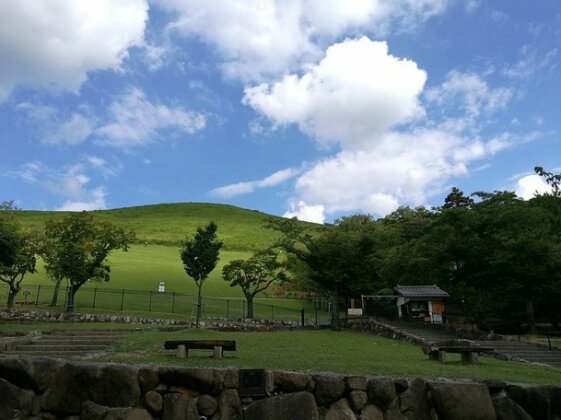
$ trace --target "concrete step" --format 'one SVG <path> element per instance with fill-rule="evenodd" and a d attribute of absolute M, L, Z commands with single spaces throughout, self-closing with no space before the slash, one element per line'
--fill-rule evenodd
<path fill-rule="evenodd" d="M 114 338 L 109 338 L 105 337 L 99 338 L 93 338 L 95 337 L 84 339 L 74 339 L 70 340 L 66 338 L 50 337 L 43 337 L 36 341 L 47 344 L 54 344 L 65 345 L 84 344 L 93 343 L 102 345 L 102 344 L 106 345 L 110 345 L 118 341 Z"/>
<path fill-rule="evenodd" d="M 32 344 L 16 346 L 13 351 L 35 351 L 39 352 L 44 351 L 54 351 L 58 350 L 62 351 L 66 350 L 81 351 L 100 350 L 104 350 L 108 347 L 104 345 L 92 345 L 94 344 L 86 345 L 87 344 L 82 345 L 64 346 L 57 345 L 43 344 L 38 341 L 36 345 L 35 343 Z"/>
<path fill-rule="evenodd" d="M 0 358 L 2 355 L 13 356 L 23 355 L 32 356 L 42 356 L 56 358 L 76 357 L 80 357 L 85 356 L 91 354 L 103 353 L 103 351 L 77 351 L 73 350 L 55 351 L 49 351 L 37 352 L 31 351 L 24 350 L 20 351 L 9 351 L 1 353 Z"/>

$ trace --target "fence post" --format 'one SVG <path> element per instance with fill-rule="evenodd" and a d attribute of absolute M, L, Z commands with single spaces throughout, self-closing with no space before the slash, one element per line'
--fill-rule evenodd
<path fill-rule="evenodd" d="M 172 297 L 172 313 L 174 313 L 175 307 L 175 300 L 176 292 L 173 292 Z"/>
<path fill-rule="evenodd" d="M 122 289 L 121 303 L 121 307 L 120 310 L 122 311 L 124 308 L 124 301 L 125 289 Z"/>
<path fill-rule="evenodd" d="M 318 324 L 318 309 L 316 306 L 315 311 L 315 327 L 317 330 Z"/>
<path fill-rule="evenodd" d="M 97 291 L 97 287 L 94 288 L 94 292 L 93 299 L 92 308 L 95 308 L 96 300 Z"/>
<path fill-rule="evenodd" d="M 149 291 L 149 312 L 151 312 L 152 304 L 152 291 Z"/>
<path fill-rule="evenodd" d="M 302 308 L 301 313 L 301 326 L 304 327 L 305 325 L 305 310 L 306 309 Z"/>
<path fill-rule="evenodd" d="M 35 306 L 38 306 L 39 296 L 41 288 L 41 285 L 39 285 L 37 286 L 37 290 L 36 299 Z"/>
<path fill-rule="evenodd" d="M 229 302 L 231 301 L 227 300 L 226 301 L 226 320 L 230 319 L 229 318 Z"/>

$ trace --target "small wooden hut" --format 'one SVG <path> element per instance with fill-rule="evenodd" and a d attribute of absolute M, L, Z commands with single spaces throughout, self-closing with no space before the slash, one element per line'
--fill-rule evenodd
<path fill-rule="evenodd" d="M 397 296 L 398 317 L 407 320 L 421 320 L 435 324 L 444 322 L 443 313 L 444 315 L 444 300 L 450 296 L 447 292 L 434 285 L 397 285 L 394 289 L 394 296 Z"/>

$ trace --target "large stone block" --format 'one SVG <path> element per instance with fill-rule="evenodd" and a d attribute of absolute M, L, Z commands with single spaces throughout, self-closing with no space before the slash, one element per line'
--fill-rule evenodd
<path fill-rule="evenodd" d="M 325 416 L 325 420 L 356 420 L 356 416 L 350 406 L 348 402 L 345 398 L 343 398 L 331 404 Z"/>
<path fill-rule="evenodd" d="M 4 379 L 0 378 L 0 420 L 24 419 L 30 417 L 30 414 L 36 414 L 38 411 L 38 407 L 35 407 L 35 395 L 32 391 L 22 389 L 12 384 Z"/>
<path fill-rule="evenodd" d="M 434 402 L 433 400 L 439 418 L 450 420 L 495 420 L 496 416 L 494 407 L 488 389 L 485 385 L 477 383 L 443 382 L 429 382 L 429 386 Z"/>
<path fill-rule="evenodd" d="M 421 379 L 414 379 L 409 382 L 406 390 L 399 395 L 399 403 L 401 412 L 410 420 L 430 420 L 430 409 L 426 394 L 426 382 Z"/>
<path fill-rule="evenodd" d="M 164 396 L 163 407 L 162 420 L 184 420 L 199 419 L 199 414 L 197 408 L 196 399 L 191 398 L 183 394 L 173 393 L 169 393 Z"/>
<path fill-rule="evenodd" d="M 515 402 L 509 398 L 506 392 L 502 391 L 492 396 L 492 400 L 494 405 L 497 417 L 498 420 L 532 420 L 532 417 L 521 407 Z"/>
<path fill-rule="evenodd" d="M 87 400 L 82 406 L 82 411 L 80 416 L 80 420 L 153 420 L 153 418 L 146 410 L 139 408 L 125 407 L 113 408 L 99 405 Z"/>
<path fill-rule="evenodd" d="M 380 408 L 373 404 L 368 404 L 362 411 L 359 417 L 359 420 L 384 420 L 384 416 L 383 412 Z"/>
<path fill-rule="evenodd" d="M 310 392 L 303 391 L 289 394 L 280 395 L 257 401 L 245 408 L 244 413 L 244 420 L 250 420 L 319 420 L 319 414 L 315 399 Z"/>
<path fill-rule="evenodd" d="M 550 412 L 551 406 L 549 398 L 549 392 L 544 392 L 543 388 L 535 386 L 509 385 L 506 388 L 507 395 L 519 405 L 535 420 L 548 420 Z"/>
<path fill-rule="evenodd" d="M 336 375 L 318 375 L 313 377 L 315 384 L 315 394 L 318 405 L 323 406 L 327 406 L 342 397 L 345 391 L 345 385 L 343 377 Z"/>
<path fill-rule="evenodd" d="M 274 371 L 274 390 L 283 393 L 288 393 L 309 390 L 312 379 L 311 375 L 307 374 L 294 372 L 284 371 Z"/>
<path fill-rule="evenodd" d="M 241 402 L 238 394 L 236 390 L 230 389 L 224 389 L 218 398 L 218 406 L 221 420 L 237 420 L 242 418 L 241 407 Z"/>
<path fill-rule="evenodd" d="M 140 405 L 140 390 L 136 368 L 122 365 L 95 365 L 79 364 L 73 365 L 67 364 L 60 368 L 54 376 L 47 390 L 42 396 L 41 405 L 44 410 L 60 413 L 71 414 L 79 414 L 84 401 L 92 401 L 100 405 L 111 407 L 135 407 Z"/>
<path fill-rule="evenodd" d="M 167 367 L 163 367 L 159 369 L 159 378 L 161 382 L 170 386 L 177 386 L 196 390 L 201 393 L 206 393 L 216 395 L 220 393 L 223 388 L 224 378 L 224 372 L 217 369 L 191 368 Z"/>
<path fill-rule="evenodd" d="M 11 357 L 9 358 L 0 358 L 0 377 L 5 379 L 18 387 L 26 389 L 31 389 L 39 394 L 44 393 L 56 372 L 66 363 L 63 360 L 38 357 L 28 358 L 30 357 Z"/>
<path fill-rule="evenodd" d="M 368 397 L 370 402 L 372 402 L 384 410 L 386 410 L 390 405 L 397 397 L 394 383 L 393 379 L 385 377 L 373 377 L 368 379 Z"/>

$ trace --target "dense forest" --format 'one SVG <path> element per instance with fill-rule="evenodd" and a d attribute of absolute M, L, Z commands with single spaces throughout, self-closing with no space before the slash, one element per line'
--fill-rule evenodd
<path fill-rule="evenodd" d="M 336 301 L 369 293 L 386 294 L 397 284 L 437 284 L 452 295 L 450 308 L 452 313 L 465 316 L 483 328 L 516 331 L 522 323 L 530 331 L 535 331 L 537 321 L 549 322 L 558 330 L 561 313 L 561 177 L 537 167 L 536 171 L 552 187 L 549 192 L 524 201 L 509 191 L 477 192 L 468 195 L 453 187 L 441 206 L 430 209 L 401 207 L 382 219 L 374 220 L 371 216 L 362 214 L 344 217 L 336 221 L 333 228 L 313 237 L 306 234 L 289 221 L 274 222 L 271 227 L 284 233 L 284 241 L 278 245 L 286 250 L 295 287 L 326 294 Z"/>

